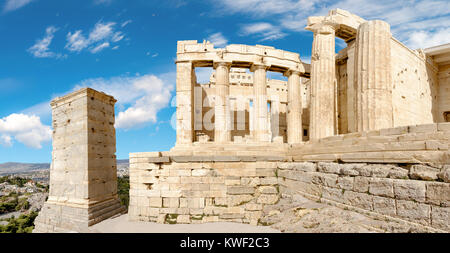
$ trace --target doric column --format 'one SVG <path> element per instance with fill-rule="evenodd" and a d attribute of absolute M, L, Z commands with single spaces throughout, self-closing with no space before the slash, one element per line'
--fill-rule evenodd
<path fill-rule="evenodd" d="M 300 75 L 300 72 L 295 70 L 289 70 L 283 74 L 288 77 L 288 86 L 287 103 L 288 101 L 287 110 L 287 139 L 288 143 L 298 143 L 302 142 L 303 127 L 302 126 L 302 103 Z"/>
<path fill-rule="evenodd" d="M 219 143 L 230 142 L 231 140 L 230 110 L 229 101 L 229 74 L 231 63 L 227 62 L 215 62 L 214 67 L 216 70 L 215 99 L 215 128 L 214 141 Z"/>
<path fill-rule="evenodd" d="M 262 64 L 253 64 L 250 70 L 254 73 L 253 92 L 254 91 L 253 113 L 254 111 L 253 133 L 253 137 L 255 141 L 260 142 L 266 142 L 270 141 L 269 130 L 268 118 L 267 95 L 266 72 L 267 66 Z"/>
<path fill-rule="evenodd" d="M 392 85 L 391 78 L 391 36 L 389 23 L 379 20 L 374 20 L 363 23 L 359 26 L 356 41 L 356 47 L 357 61 L 356 68 L 357 90 L 357 113 L 358 131 L 367 131 L 393 127 Z"/>
<path fill-rule="evenodd" d="M 310 140 L 315 140 L 329 136 L 335 135 L 335 122 L 336 118 L 335 111 L 335 84 L 336 80 L 335 73 L 335 29 L 332 24 L 324 23 L 319 23 L 310 28 L 314 33 L 311 61 L 311 92 L 310 127 Z"/>
<path fill-rule="evenodd" d="M 176 99 L 177 107 L 176 111 L 177 119 L 176 125 L 177 129 L 176 138 L 176 144 L 191 144 L 193 140 L 194 114 L 193 105 L 194 89 L 194 85 L 196 81 L 195 76 L 195 70 L 191 62 L 177 62 L 176 93 Z"/>

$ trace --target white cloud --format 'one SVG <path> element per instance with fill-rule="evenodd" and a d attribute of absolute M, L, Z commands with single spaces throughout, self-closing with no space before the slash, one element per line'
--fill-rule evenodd
<path fill-rule="evenodd" d="M 329 10 L 338 8 L 347 10 L 368 20 L 379 19 L 384 20 L 391 24 L 391 30 L 393 35 L 408 46 L 413 48 L 434 45 L 441 43 L 449 42 L 444 33 L 448 31 L 450 20 L 450 1 L 444 0 L 402 0 L 398 1 L 384 0 L 375 1 L 371 0 L 341 0 L 337 1 L 321 0 L 242 0 L 238 1 L 230 0 L 218 0 L 217 11 L 223 15 L 239 13 L 244 14 L 248 14 L 252 17 L 257 20 L 264 18 L 264 24 L 268 20 L 273 21 L 272 25 L 281 31 L 306 32 L 304 29 L 307 17 L 311 16 L 326 15 Z M 430 36 L 432 42 L 426 42 L 422 39 L 424 35 Z M 248 33 L 247 35 L 258 35 L 255 33 Z M 250 26 L 254 24 L 249 24 L 245 26 Z"/>
<path fill-rule="evenodd" d="M 220 32 L 212 34 L 206 39 L 209 41 L 214 44 L 215 47 L 225 47 L 228 42 L 228 40 L 223 36 L 224 35 Z"/>
<path fill-rule="evenodd" d="M 6 147 L 11 147 L 12 145 L 12 140 L 11 136 L 3 134 L 3 135 L 0 136 L 0 145 L 2 145 Z"/>
<path fill-rule="evenodd" d="M 37 40 L 35 44 L 28 49 L 28 53 L 29 51 L 34 57 L 43 58 L 57 57 L 61 57 L 61 55 L 60 54 L 56 54 L 50 51 L 49 47 L 54 37 L 54 33 L 58 30 L 55 26 L 50 26 L 46 28 L 46 33 L 45 37 L 39 40 Z"/>
<path fill-rule="evenodd" d="M 441 29 L 431 32 L 424 31 L 420 31 L 414 32 L 410 34 L 407 43 L 412 49 L 422 48 L 426 48 L 438 45 L 445 44 L 450 42 L 450 28 L 446 28 L 448 29 Z"/>
<path fill-rule="evenodd" d="M 147 123 L 155 123 L 157 120 L 157 112 L 169 104 L 171 97 L 171 92 L 174 88 L 173 84 L 166 82 L 162 76 L 158 77 L 154 75 L 147 75 L 132 77 L 115 77 L 108 79 L 100 78 L 84 80 L 73 89 L 76 90 L 83 87 L 90 87 L 97 90 L 102 91 L 113 96 L 118 100 L 117 107 L 121 109 L 118 113 L 116 119 L 116 128 L 128 129 L 142 126 Z"/>
<path fill-rule="evenodd" d="M 2 135 L 2 143 L 6 143 L 6 145 L 12 145 L 12 137 L 19 142 L 24 144 L 29 147 L 38 149 L 42 148 L 41 143 L 46 141 L 50 141 L 52 136 L 52 131 L 50 127 L 42 124 L 40 119 L 38 116 L 34 115 L 19 114 L 13 113 L 6 117 L 0 119 L 0 132 Z"/>
<path fill-rule="evenodd" d="M 121 24 L 121 26 L 122 28 L 131 23 L 132 23 L 132 20 L 127 20 L 125 21 Z"/>
<path fill-rule="evenodd" d="M 87 36 L 83 35 L 83 30 L 78 30 L 74 32 L 69 32 L 67 35 L 67 43 L 65 48 L 73 52 L 80 52 L 85 49 L 89 49 L 90 52 L 94 54 L 99 52 L 108 47 L 112 44 L 121 41 L 125 37 L 121 31 L 115 31 L 116 22 L 109 22 L 105 23 L 101 22 L 96 23 L 94 27 L 91 31 Z M 113 49 L 118 49 L 114 45 Z"/>
<path fill-rule="evenodd" d="M 286 36 L 288 34 L 281 32 L 280 28 L 269 23 L 265 22 L 261 22 L 257 23 L 247 24 L 241 27 L 241 35 L 246 36 L 250 35 L 254 35 L 260 38 L 260 41 L 273 40 L 280 39 Z"/>
<path fill-rule="evenodd" d="M 6 2 L 3 9 L 4 14 L 6 12 L 13 11 L 25 6 L 26 5 L 33 1 L 34 0 L 6 0 Z"/>
<path fill-rule="evenodd" d="M 92 51 L 90 52 L 94 54 L 101 51 L 102 50 L 110 46 L 111 45 L 107 42 L 103 42 L 105 43 L 100 44 L 94 48 L 93 48 L 89 51 Z"/>

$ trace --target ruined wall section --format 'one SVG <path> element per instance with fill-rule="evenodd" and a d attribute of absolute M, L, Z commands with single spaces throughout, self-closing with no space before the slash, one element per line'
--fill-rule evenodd
<path fill-rule="evenodd" d="M 418 164 L 412 164 L 406 165 L 400 164 L 336 163 L 319 162 L 315 163 L 308 162 L 298 163 L 279 163 L 278 169 L 280 191 L 284 197 L 294 197 L 298 194 L 314 200 L 338 206 L 338 207 L 352 210 L 381 219 L 389 219 L 417 227 L 423 231 L 441 232 L 445 231 L 450 232 L 450 167 L 437 168 Z"/>
<path fill-rule="evenodd" d="M 435 67 L 427 62 L 424 56 L 420 56 L 418 52 L 411 50 L 395 39 L 391 39 L 391 49 L 393 92 L 393 108 L 394 126 L 404 126 L 416 124 L 426 124 L 436 122 L 435 117 L 437 110 L 437 91 L 439 91 L 437 76 L 437 71 Z"/>
<path fill-rule="evenodd" d="M 262 209 L 264 205 L 277 203 L 280 195 L 277 186 L 277 163 L 281 158 L 269 160 L 252 157 L 224 156 L 163 156 L 158 152 L 138 153 L 130 154 L 130 195 L 129 216 L 130 220 L 152 221 L 160 223 L 202 223 L 207 222 L 230 221 L 257 225 L 262 213 Z"/>

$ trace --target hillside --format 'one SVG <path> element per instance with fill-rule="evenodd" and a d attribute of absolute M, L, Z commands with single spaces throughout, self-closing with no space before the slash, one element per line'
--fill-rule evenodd
<path fill-rule="evenodd" d="M 0 175 L 19 174 L 25 174 L 33 172 L 45 171 L 49 170 L 50 166 L 50 163 L 25 163 L 9 162 L 7 163 L 0 163 Z M 122 170 L 127 170 L 128 168 L 128 159 L 121 159 L 117 160 L 117 166 L 119 171 Z"/>

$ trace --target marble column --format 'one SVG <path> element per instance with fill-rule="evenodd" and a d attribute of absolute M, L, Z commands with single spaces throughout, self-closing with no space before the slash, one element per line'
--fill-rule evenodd
<path fill-rule="evenodd" d="M 290 144 L 294 143 L 298 143 L 302 142 L 303 127 L 302 126 L 302 103 L 300 75 L 300 71 L 289 70 L 283 74 L 288 77 L 288 91 L 287 98 L 288 102 L 287 109 L 287 140 Z"/>
<path fill-rule="evenodd" d="M 391 78 L 391 36 L 389 23 L 379 20 L 374 20 L 362 23 L 358 29 L 356 41 L 356 61 L 357 97 L 357 126 L 359 132 L 393 127 L 392 83 Z"/>
<path fill-rule="evenodd" d="M 225 143 L 231 141 L 231 125 L 229 97 L 229 75 L 231 63 L 227 62 L 218 62 L 213 64 L 216 70 L 215 99 L 215 128 L 214 141 L 218 143 Z"/>
<path fill-rule="evenodd" d="M 192 62 L 186 61 L 188 62 L 177 62 L 176 87 L 176 101 L 177 105 L 176 114 L 177 118 L 176 125 L 176 144 L 191 144 L 193 140 L 194 118 L 193 102 L 194 96 L 194 85 L 196 81 L 195 76 L 195 70 L 193 66 Z"/>
<path fill-rule="evenodd" d="M 336 70 L 335 61 L 335 29 L 332 24 L 323 23 L 319 23 L 310 28 L 314 32 L 314 36 L 312 48 L 311 65 L 311 92 L 310 127 L 310 140 L 315 140 L 329 136 L 335 135 L 335 125 L 336 118 L 335 101 L 336 97 L 335 90 L 335 86 L 336 78 L 335 74 Z"/>
<path fill-rule="evenodd" d="M 253 64 L 250 70 L 254 72 L 253 93 L 254 98 L 253 107 L 254 116 L 253 129 L 253 137 L 256 142 L 266 142 L 270 141 L 269 131 L 268 116 L 267 94 L 266 73 L 267 66 L 262 64 Z"/>

